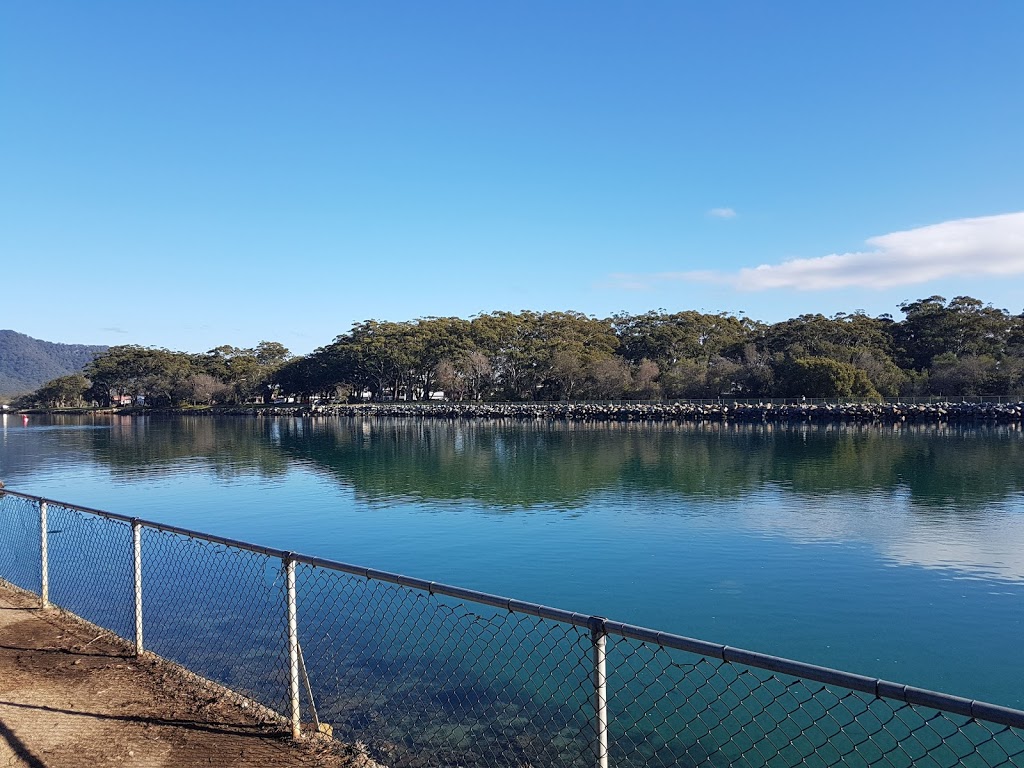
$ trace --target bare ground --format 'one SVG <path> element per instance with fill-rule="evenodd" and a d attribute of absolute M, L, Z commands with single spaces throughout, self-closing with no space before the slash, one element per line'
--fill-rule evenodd
<path fill-rule="evenodd" d="M 38 599 L 0 583 L 0 767 L 57 768 L 84 766 L 135 766 L 144 768 L 202 766 L 323 766 L 327 768 L 377 768 L 360 750 L 314 735 L 294 743 L 282 722 L 215 685 L 198 682 L 173 665 L 151 656 L 136 658 L 123 641 L 57 609 L 38 610 Z"/>

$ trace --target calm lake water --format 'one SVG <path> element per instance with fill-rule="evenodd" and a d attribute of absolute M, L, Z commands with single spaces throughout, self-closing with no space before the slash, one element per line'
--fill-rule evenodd
<path fill-rule="evenodd" d="M 1024 707 L 1024 439 L 1019 428 L 795 427 L 728 425 L 591 425 L 367 419 L 60 417 L 50 419 L 4 416 L 0 436 L 0 479 L 15 490 L 306 553 L 507 595 L 1016 707 Z"/>

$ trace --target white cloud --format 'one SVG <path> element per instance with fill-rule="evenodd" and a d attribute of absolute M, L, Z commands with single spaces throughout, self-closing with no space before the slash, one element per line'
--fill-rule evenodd
<path fill-rule="evenodd" d="M 1017 515 L 996 513 L 983 521 L 968 515 L 922 515 L 905 487 L 890 493 L 875 492 L 856 496 L 840 493 L 833 495 L 831 504 L 821 505 L 820 499 L 797 495 L 774 503 L 754 502 L 743 506 L 743 512 L 733 519 L 737 525 L 783 536 L 802 542 L 866 542 L 886 558 L 899 564 L 949 570 L 978 578 L 1024 582 L 1024 520 Z M 841 514 L 847 508 L 856 508 L 856 515 Z"/>
<path fill-rule="evenodd" d="M 782 288 L 801 290 L 821 290 L 856 287 L 880 289 L 923 283 L 943 278 L 960 277 L 1001 276 L 1024 274 L 1024 212 L 955 220 L 870 238 L 867 243 L 869 250 L 805 259 L 796 259 L 773 265 L 766 264 L 733 272 L 701 271 L 622 275 L 614 276 L 620 286 L 648 288 L 665 281 L 686 281 L 720 283 L 740 290 L 755 291 Z"/>
<path fill-rule="evenodd" d="M 738 214 L 733 208 L 725 207 L 715 208 L 709 210 L 707 214 L 708 216 L 716 218 L 728 219 L 735 218 Z"/>

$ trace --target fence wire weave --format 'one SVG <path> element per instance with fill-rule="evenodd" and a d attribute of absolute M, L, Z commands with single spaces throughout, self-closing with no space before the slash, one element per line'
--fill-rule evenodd
<path fill-rule="evenodd" d="M 146 649 L 282 713 L 287 711 L 288 662 L 284 583 L 280 559 L 167 531 L 142 528 L 142 577 L 144 597 L 143 623 Z"/>
<path fill-rule="evenodd" d="M 48 516 L 50 602 L 126 638 L 132 637 L 134 625 L 134 612 L 131 527 L 127 523 L 82 512 L 67 506 L 49 503 Z"/>
<path fill-rule="evenodd" d="M 588 660 L 590 633 L 580 628 L 459 601 L 308 565 L 299 572 L 306 589 L 300 592 L 300 637 L 317 707 L 341 739 L 364 742 L 379 760 L 393 766 L 471 765 L 476 766 L 573 766 L 590 764 L 591 724 Z"/>
<path fill-rule="evenodd" d="M 624 638 L 617 638 L 608 655 L 616 660 L 609 673 L 612 765 L 673 766 L 865 766 L 944 768 L 956 766 L 1018 766 L 1024 759 L 1024 731 L 886 698 Z"/>
<path fill-rule="evenodd" d="M 301 720 L 311 720 L 313 707 L 339 740 L 364 743 L 373 757 L 391 768 L 590 766 L 699 767 L 736 766 L 988 768 L 1024 765 L 1024 713 L 900 686 L 718 646 L 566 612 L 287 553 L 48 501 L 43 529 L 42 500 L 6 492 L 0 499 L 0 579 L 40 595 L 48 571 L 50 601 L 195 672 L 291 718 L 301 705 Z M 296 634 L 289 644 L 287 563 L 295 569 Z M 135 590 L 134 556 L 140 556 L 141 590 Z M 141 636 L 136 637 L 136 598 L 141 595 Z M 300 699 L 292 701 L 299 684 L 294 668 L 304 673 Z"/>
<path fill-rule="evenodd" d="M 38 503 L 30 499 L 16 497 L 11 495 L 5 495 L 0 500 L 0 578 L 22 589 L 38 594 L 41 590 L 40 517 Z"/>

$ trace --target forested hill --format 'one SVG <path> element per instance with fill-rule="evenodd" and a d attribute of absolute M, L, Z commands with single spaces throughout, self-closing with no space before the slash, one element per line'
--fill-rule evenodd
<path fill-rule="evenodd" d="M 54 378 L 79 371 L 97 355 L 107 350 L 107 346 L 63 344 L 44 341 L 10 330 L 0 330 L 0 398 L 34 390 Z"/>

